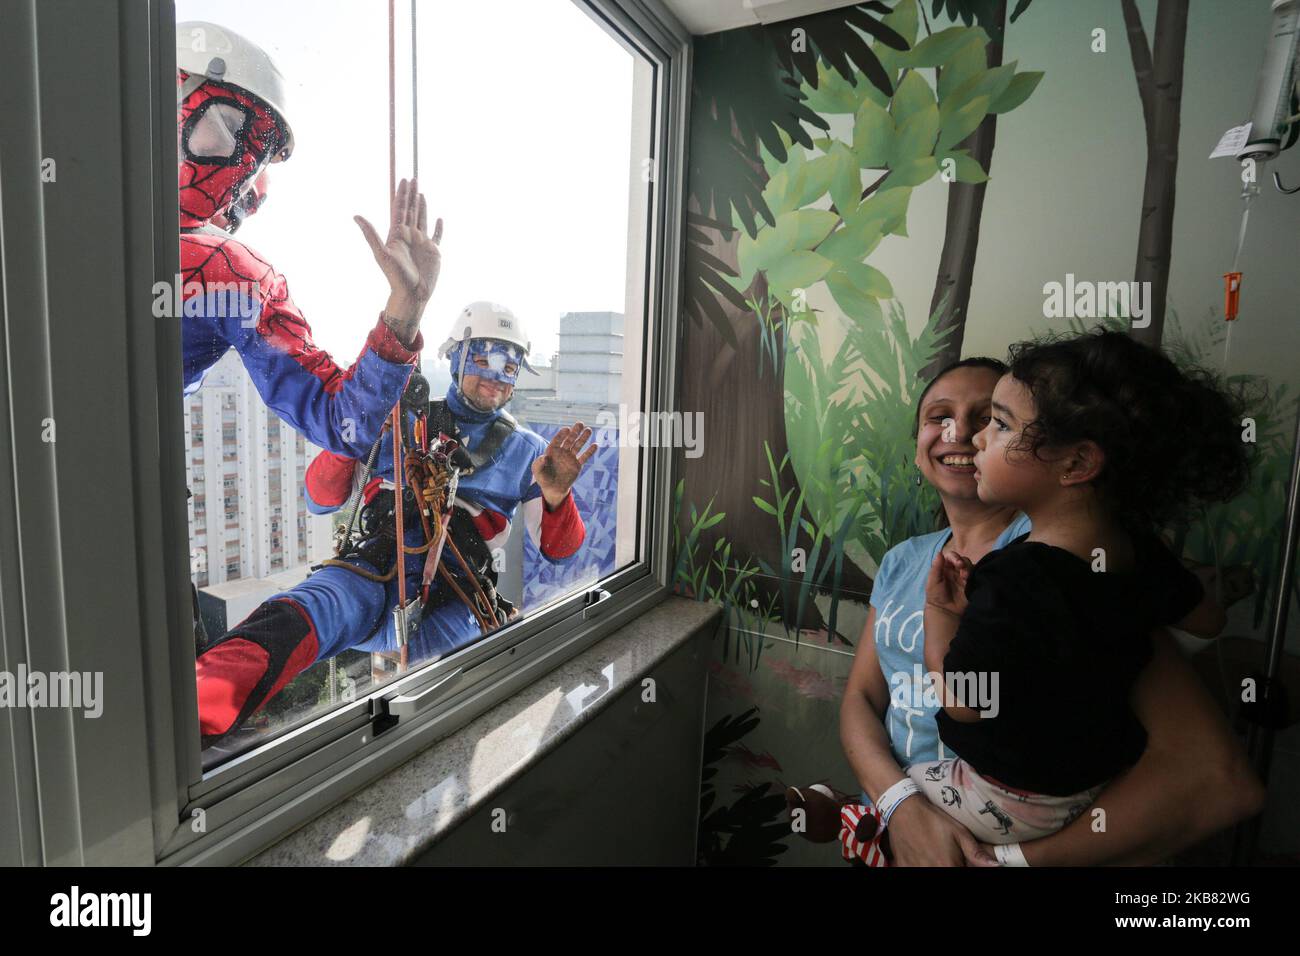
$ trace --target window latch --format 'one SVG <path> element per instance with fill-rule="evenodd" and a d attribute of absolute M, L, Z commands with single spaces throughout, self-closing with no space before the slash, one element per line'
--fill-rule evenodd
<path fill-rule="evenodd" d="M 601 605 L 611 597 L 610 591 L 602 588 L 594 588 L 585 593 L 582 614 L 582 620 L 589 620 L 604 609 Z"/>
<path fill-rule="evenodd" d="M 392 698 L 376 698 L 373 703 L 373 723 L 375 736 L 389 729 L 401 720 L 413 717 L 437 701 L 445 697 L 463 675 L 464 668 L 460 667 L 430 684 L 410 694 L 400 694 Z"/>

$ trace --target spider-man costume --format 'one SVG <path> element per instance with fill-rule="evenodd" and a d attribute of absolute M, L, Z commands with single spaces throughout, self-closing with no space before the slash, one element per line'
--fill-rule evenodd
<path fill-rule="evenodd" d="M 398 648 L 392 613 L 398 601 L 396 580 L 376 582 L 339 566 L 326 566 L 287 592 L 275 595 L 203 653 L 196 662 L 201 732 L 207 744 L 237 728 L 307 666 L 349 649 L 390 652 Z M 452 536 L 457 536 L 456 521 L 469 521 L 489 551 L 505 545 L 517 507 L 522 504 L 526 529 L 542 555 L 556 564 L 571 560 L 585 538 L 585 528 L 571 493 L 552 511 L 532 477 L 532 463 L 547 450 L 546 439 L 516 424 L 487 463 L 459 479 Z M 437 605 L 432 601 L 408 647 L 411 663 L 443 656 L 472 642 L 482 634 L 473 613 L 457 598 Z M 353 489 L 357 461 L 326 451 L 313 460 L 305 478 L 308 507 L 318 514 L 339 509 Z M 454 382 L 446 396 L 447 407 L 456 422 L 465 446 L 472 451 L 482 446 L 495 422 L 506 414 L 501 408 L 487 413 L 463 401 Z M 390 518 L 384 533 L 371 538 L 347 562 L 380 575 L 390 570 L 397 554 Z M 366 500 L 374 504 L 391 495 L 392 452 L 390 431 L 383 436 L 374 477 L 366 486 Z M 405 566 L 408 598 L 418 594 L 426 555 L 407 555 Z M 408 548 L 418 548 L 426 542 L 411 498 L 407 500 L 405 538 Z M 443 563 L 461 578 L 461 572 L 448 549 Z"/>
<path fill-rule="evenodd" d="M 380 318 L 355 364 L 345 371 L 313 343 L 310 327 L 290 297 L 285 278 L 248 246 L 208 223 L 213 216 L 229 209 L 272 157 L 284 148 L 285 130 L 262 101 L 239 88 L 209 80 L 192 90 L 179 105 L 178 129 L 183 322 L 182 326 L 184 383 L 187 394 L 198 388 L 205 372 L 231 347 L 238 351 L 250 377 L 266 404 L 312 443 L 337 453 L 362 456 L 369 450 L 387 414 L 400 397 L 424 342 L 419 334 L 407 349 Z M 183 87 L 190 74 L 178 70 L 178 87 Z"/>

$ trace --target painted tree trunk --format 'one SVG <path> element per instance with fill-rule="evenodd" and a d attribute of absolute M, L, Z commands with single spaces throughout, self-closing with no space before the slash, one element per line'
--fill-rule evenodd
<path fill-rule="evenodd" d="M 937 325 L 938 330 L 952 330 L 935 359 L 922 370 L 921 377 L 928 380 L 942 368 L 961 357 L 987 182 L 975 184 L 952 182 L 948 187 L 945 239 L 940 258 L 935 287 L 929 312 L 934 315 L 947 295 L 948 299 Z M 996 114 L 989 114 L 959 148 L 970 149 L 970 154 L 986 172 L 990 172 L 996 134 Z M 982 24 L 991 37 L 986 49 L 987 66 L 991 69 L 1002 65 L 1004 31 L 1006 19 L 1006 0 L 1000 0 L 989 22 Z"/>
<path fill-rule="evenodd" d="M 689 503 L 701 511 L 712 496 L 712 513 L 725 512 L 728 520 L 702 533 L 696 549 L 701 560 L 709 560 L 717 536 L 725 534 L 732 546 L 732 566 L 742 565 L 751 557 L 756 568 L 760 559 L 777 571 L 783 567 L 783 546 L 776 520 L 755 506 L 753 496 L 772 497 L 759 480 L 772 481 L 764 441 L 778 466 L 788 452 L 783 384 L 780 370 L 773 371 L 769 359 L 760 378 L 760 317 L 719 300 L 740 347 L 734 350 L 710 322 L 690 326 L 682 369 L 680 409 L 703 412 L 706 438 L 704 455 L 681 459 L 685 498 L 678 524 L 683 537 L 690 531 Z M 816 630 L 825 626 L 820 610 L 809 600 L 801 619 L 796 621 L 799 581 L 787 582 L 758 575 L 752 580 L 762 608 L 775 596 L 786 627 Z M 839 581 L 842 596 L 865 602 L 872 580 L 846 555 Z M 725 239 L 716 229 L 699 227 L 715 241 L 706 251 L 738 270 L 738 230 Z M 799 480 L 789 463 L 779 475 L 783 492 L 792 488 L 791 503 L 799 498 Z M 795 543 L 811 556 L 813 539 L 801 527 Z M 761 272 L 749 293 L 760 299 L 767 297 Z M 690 198 L 690 211 L 713 217 L 713 211 L 701 211 L 695 197 Z M 857 634 L 846 636 L 856 643 Z M 688 244 L 687 256 L 695 250 Z"/>
<path fill-rule="evenodd" d="M 1130 334 L 1136 339 L 1152 345 L 1160 345 L 1165 315 L 1172 246 L 1184 53 L 1188 14 L 1188 0 L 1160 0 L 1157 10 L 1154 41 L 1150 50 L 1133 0 L 1122 0 L 1130 48 L 1143 109 L 1147 143 L 1147 157 L 1134 279 L 1143 291 L 1146 313 L 1140 326 L 1135 323 Z"/>

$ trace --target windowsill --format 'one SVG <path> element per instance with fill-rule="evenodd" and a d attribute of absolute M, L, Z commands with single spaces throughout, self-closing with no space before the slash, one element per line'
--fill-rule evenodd
<path fill-rule="evenodd" d="M 249 865 L 288 866 L 350 865 L 357 866 L 393 866 L 411 863 L 443 836 L 576 733 L 659 662 L 697 635 L 712 630 L 722 610 L 716 605 L 673 595 L 466 725 L 249 860 Z"/>

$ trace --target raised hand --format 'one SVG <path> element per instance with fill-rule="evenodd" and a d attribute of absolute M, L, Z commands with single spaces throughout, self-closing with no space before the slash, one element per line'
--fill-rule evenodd
<path fill-rule="evenodd" d="M 563 428 L 552 438 L 544 454 L 534 461 L 532 467 L 533 477 L 541 489 L 547 504 L 554 508 L 560 505 L 576 480 L 582 468 L 599 447 L 593 443 L 585 451 L 581 450 L 592 434 L 592 429 L 579 422 Z"/>
<path fill-rule="evenodd" d="M 353 216 L 390 286 L 390 295 L 385 311 L 385 320 L 401 340 L 408 343 L 414 339 L 425 307 L 436 286 L 440 270 L 441 260 L 439 244 L 442 238 L 443 224 L 441 217 L 436 222 L 432 236 L 427 234 L 427 201 L 418 188 L 418 181 L 402 179 L 394 195 L 387 238 L 382 243 L 372 224 L 362 216 Z"/>
<path fill-rule="evenodd" d="M 941 552 L 935 557 L 928 574 L 925 587 L 926 604 L 959 618 L 967 606 L 966 587 L 973 566 L 968 558 L 958 554 Z"/>

